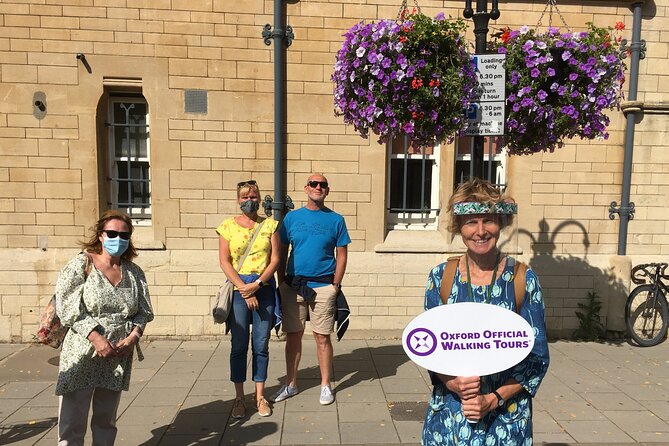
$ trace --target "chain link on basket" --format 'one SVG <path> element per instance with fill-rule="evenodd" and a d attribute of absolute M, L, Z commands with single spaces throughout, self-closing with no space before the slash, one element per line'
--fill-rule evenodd
<path fill-rule="evenodd" d="M 408 2 L 407 0 L 403 0 L 399 10 L 398 13 L 397 18 L 398 22 L 402 17 L 404 11 L 408 10 Z M 418 0 L 413 0 L 413 2 L 415 6 L 416 11 L 421 14 L 421 9 L 417 1 Z"/>
<path fill-rule="evenodd" d="M 548 0 L 544 9 L 537 23 L 536 28 L 542 27 L 542 22 L 543 18 L 547 11 L 547 9 L 549 13 L 548 18 L 548 28 L 552 27 L 553 9 L 557 13 L 562 23 L 567 31 L 571 32 L 566 22 L 557 5 L 557 0 Z"/>

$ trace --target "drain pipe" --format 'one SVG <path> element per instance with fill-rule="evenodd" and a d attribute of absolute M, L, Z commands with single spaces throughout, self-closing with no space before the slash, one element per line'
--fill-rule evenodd
<path fill-rule="evenodd" d="M 285 6 L 286 0 L 274 0 L 274 30 L 270 24 L 265 25 L 262 34 L 264 43 L 269 46 L 274 39 L 274 201 L 270 196 L 265 197 L 263 205 L 268 216 L 273 214 L 274 219 L 280 222 L 283 218 L 284 208 L 293 209 L 292 200 L 286 196 L 284 201 L 284 160 L 286 131 L 286 72 L 285 51 L 292 43 L 294 36 L 292 27 L 286 25 L 286 10 Z"/>
<path fill-rule="evenodd" d="M 626 255 L 628 228 L 629 220 L 634 219 L 634 203 L 630 202 L 630 194 L 636 114 L 643 111 L 643 103 L 636 100 L 637 96 L 639 72 L 639 60 L 645 58 L 646 42 L 641 39 L 642 11 L 644 1 L 635 1 L 631 6 L 633 14 L 632 40 L 630 46 L 630 82 L 628 98 L 621 106 L 626 118 L 626 128 L 624 146 L 624 160 L 621 202 L 619 208 L 614 200 L 611 204 L 609 210 L 609 219 L 615 219 L 614 214 L 618 214 L 620 218 L 618 246 L 618 255 L 622 256 Z M 624 49 L 627 43 L 625 39 L 622 44 Z"/>
<path fill-rule="evenodd" d="M 636 115 L 643 112 L 643 103 L 637 100 L 637 95 L 639 71 L 639 60 L 645 58 L 645 41 L 641 40 L 641 30 L 643 1 L 634 1 L 631 6 L 633 13 L 632 41 L 629 46 L 631 51 L 630 74 L 630 82 L 628 100 L 621 104 L 621 108 L 626 118 L 624 150 L 623 182 L 622 186 L 621 205 L 618 207 L 616 202 L 612 202 L 609 209 L 609 218 L 614 220 L 614 214 L 618 214 L 620 218 L 618 246 L 618 255 L 610 257 L 610 265 L 614 280 L 623 285 L 622 289 L 615 287 L 609 287 L 608 305 L 606 322 L 607 338 L 622 338 L 626 329 L 625 314 L 626 290 L 630 288 L 631 264 L 631 259 L 626 256 L 628 228 L 628 223 L 634 216 L 634 203 L 630 203 L 630 195 Z M 627 41 L 623 41 L 623 47 L 627 45 Z"/>

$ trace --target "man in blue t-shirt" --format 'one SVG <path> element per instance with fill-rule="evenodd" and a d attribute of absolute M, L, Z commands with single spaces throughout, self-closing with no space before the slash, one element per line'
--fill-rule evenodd
<path fill-rule="evenodd" d="M 297 373 L 302 351 L 302 338 L 308 317 L 317 345 L 317 355 L 321 376 L 320 404 L 331 404 L 334 400 L 331 387 L 331 373 L 333 361 L 333 349 L 330 336 L 334 328 L 336 313 L 335 301 L 345 272 L 347 260 L 347 247 L 351 240 L 343 217 L 325 206 L 324 202 L 329 192 L 328 180 L 321 174 L 311 174 L 306 185 L 307 203 L 303 208 L 287 213 L 279 232 L 282 246 L 282 260 L 277 272 L 280 284 L 283 331 L 287 333 L 286 350 L 286 382 L 272 398 L 275 403 L 297 394 Z M 289 244 L 292 249 L 287 257 Z"/>

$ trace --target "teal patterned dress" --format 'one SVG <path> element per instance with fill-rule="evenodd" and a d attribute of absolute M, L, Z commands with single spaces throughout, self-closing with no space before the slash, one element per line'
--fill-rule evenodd
<path fill-rule="evenodd" d="M 520 314 L 534 330 L 535 344 L 530 355 L 514 367 L 496 374 L 481 377 L 481 393 L 489 393 L 498 388 L 510 378 L 514 378 L 524 389 L 512 398 L 502 408 L 489 412 L 479 423 L 471 424 L 463 416 L 461 403 L 457 395 L 450 391 L 433 375 L 434 386 L 425 421 L 422 436 L 422 446 L 522 446 L 532 445 L 532 399 L 549 367 L 549 356 L 547 340 L 545 332 L 544 305 L 541 289 L 536 274 L 528 267 L 526 277 L 526 291 Z M 515 296 L 513 283 L 514 259 L 507 257 L 506 264 L 501 275 L 495 282 L 492 289 L 490 303 L 515 311 Z M 446 264 L 442 263 L 431 271 L 427 281 L 424 306 L 427 310 L 442 304 L 439 292 L 443 273 Z M 465 302 L 471 301 L 469 285 L 458 269 L 454 279 L 448 303 Z M 473 301 L 485 302 L 488 286 L 473 286 Z"/>
<path fill-rule="evenodd" d="M 71 327 L 64 340 L 60 357 L 58 378 L 56 386 L 56 396 L 85 388 L 100 387 L 115 391 L 128 390 L 133 358 L 132 352 L 124 357 L 115 357 L 103 358 L 97 355 L 92 344 L 87 338 L 92 330 L 97 329 L 108 339 L 113 342 L 118 342 L 129 334 L 133 326 L 139 326 L 143 332 L 146 324 L 154 318 L 144 271 L 132 261 L 121 260 L 122 279 L 116 286 L 112 285 L 107 278 L 91 264 L 89 276 L 85 278 L 86 255 L 82 253 L 78 255 L 67 264 L 60 273 L 56 285 L 57 313 L 65 326 Z"/>

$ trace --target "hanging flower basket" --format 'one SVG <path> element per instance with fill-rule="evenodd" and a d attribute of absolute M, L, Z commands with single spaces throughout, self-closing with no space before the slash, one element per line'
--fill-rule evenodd
<path fill-rule="evenodd" d="M 506 54 L 506 120 L 504 142 L 506 148 L 510 154 L 529 154 L 541 151 L 551 152 L 564 145 L 565 140 L 578 136 L 583 139 L 608 139 L 606 128 L 610 121 L 604 111 L 618 108 L 622 97 L 625 65 L 623 60 L 625 56 L 619 45 L 621 38 L 614 35 L 615 31 L 622 31 L 624 24 L 617 23 L 615 30 L 596 27 L 589 22 L 588 31 L 573 33 L 561 33 L 555 28 L 551 28 L 545 33 L 538 33 L 525 27 L 517 31 L 505 30 L 494 45 L 497 52 Z"/>
<path fill-rule="evenodd" d="M 333 76 L 335 115 L 342 116 L 347 124 L 352 124 L 363 138 L 367 138 L 370 130 L 378 136 L 380 144 L 387 142 L 397 135 L 406 134 L 413 146 L 433 146 L 458 134 L 463 128 L 463 110 L 467 108 L 474 95 L 476 76 L 462 35 L 466 27 L 463 20 L 445 18 L 442 12 L 433 19 L 416 12 L 409 14 L 403 13 L 399 20 L 384 20 L 374 23 L 358 23 L 347 32 L 342 47 L 337 53 Z"/>

